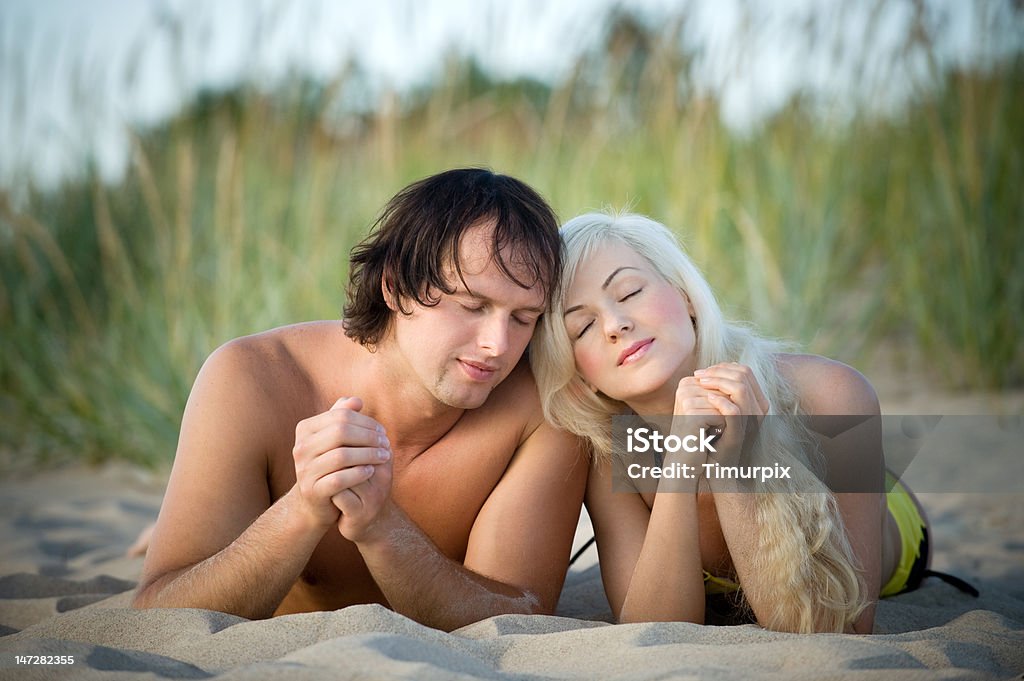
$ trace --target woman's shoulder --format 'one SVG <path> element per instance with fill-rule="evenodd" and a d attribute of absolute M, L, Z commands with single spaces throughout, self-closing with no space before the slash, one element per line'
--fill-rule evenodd
<path fill-rule="evenodd" d="M 852 367 L 841 362 L 817 355 L 781 353 L 774 356 L 780 373 L 793 390 L 803 412 L 810 414 L 879 414 L 879 401 L 873 386 L 863 374 Z"/>

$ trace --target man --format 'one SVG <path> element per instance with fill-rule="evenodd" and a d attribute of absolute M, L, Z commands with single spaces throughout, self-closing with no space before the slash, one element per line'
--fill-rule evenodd
<path fill-rule="evenodd" d="M 175 462 L 134 603 L 138 607 L 202 607 L 253 618 L 379 602 L 427 625 L 448 630 L 501 613 L 552 613 L 557 602 L 582 501 L 587 466 L 576 441 L 543 421 L 536 389 L 523 353 L 557 283 L 560 260 L 556 218 L 541 197 L 520 181 L 477 168 L 444 172 L 406 187 L 386 207 L 373 234 L 353 251 L 345 320 L 299 324 L 232 341 L 212 354 L 199 374 L 185 410 Z"/>

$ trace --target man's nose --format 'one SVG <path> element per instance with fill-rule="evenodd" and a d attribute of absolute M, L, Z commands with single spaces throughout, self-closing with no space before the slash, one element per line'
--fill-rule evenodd
<path fill-rule="evenodd" d="M 495 312 L 484 319 L 479 334 L 479 345 L 481 349 L 487 352 L 489 356 L 497 357 L 505 353 L 509 348 L 509 327 L 510 319 L 508 315 Z"/>

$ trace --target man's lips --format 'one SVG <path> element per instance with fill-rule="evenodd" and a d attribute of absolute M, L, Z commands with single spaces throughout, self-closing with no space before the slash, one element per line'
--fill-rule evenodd
<path fill-rule="evenodd" d="M 478 381 L 482 381 L 490 379 L 497 371 L 499 367 L 487 363 L 463 359 L 458 360 L 467 374 L 471 378 Z"/>
<path fill-rule="evenodd" d="M 647 349 L 653 342 L 654 338 L 649 338 L 634 343 L 624 350 L 619 356 L 617 365 L 620 366 L 625 363 L 634 361 L 640 358 L 646 353 Z"/>

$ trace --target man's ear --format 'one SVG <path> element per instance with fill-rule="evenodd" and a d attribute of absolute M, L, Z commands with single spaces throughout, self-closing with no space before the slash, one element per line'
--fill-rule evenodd
<path fill-rule="evenodd" d="M 386 274 L 381 276 L 381 290 L 383 298 L 386 304 L 392 312 L 398 312 L 398 307 L 396 296 L 388 279 Z"/>

